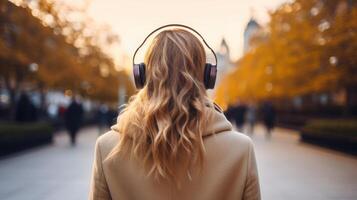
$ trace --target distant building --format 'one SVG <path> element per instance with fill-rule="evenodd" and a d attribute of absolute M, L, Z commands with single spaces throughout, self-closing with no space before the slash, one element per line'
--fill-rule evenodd
<path fill-rule="evenodd" d="M 225 39 L 223 37 L 220 44 L 220 45 L 215 51 L 215 53 L 217 57 L 217 73 L 216 86 L 218 86 L 219 85 L 221 81 L 233 68 L 234 64 L 231 60 L 230 55 L 230 50 L 228 45 Z M 214 59 L 212 53 L 210 52 L 206 52 L 209 62 L 214 63 Z M 214 94 L 215 90 L 211 90 L 207 92 L 210 96 L 214 96 Z"/>
<path fill-rule="evenodd" d="M 263 35 L 263 29 L 252 16 L 251 18 L 247 24 L 244 33 L 244 41 L 243 52 L 244 54 L 250 50 L 255 46 L 252 44 L 252 40 L 254 37 L 261 38 Z"/>
<path fill-rule="evenodd" d="M 232 69 L 233 65 L 233 64 L 230 57 L 230 50 L 228 45 L 225 39 L 223 38 L 222 37 L 221 43 L 218 49 L 218 51 L 216 51 L 216 54 L 218 62 L 218 67 L 217 65 L 218 71 L 216 84 L 218 84 L 227 73 Z"/>

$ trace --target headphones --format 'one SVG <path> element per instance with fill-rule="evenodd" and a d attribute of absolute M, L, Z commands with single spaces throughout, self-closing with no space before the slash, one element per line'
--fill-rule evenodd
<path fill-rule="evenodd" d="M 146 71 L 146 67 L 145 63 L 143 63 L 135 64 L 135 57 L 138 51 L 145 43 L 148 38 L 156 32 L 164 28 L 171 27 L 179 27 L 184 28 L 190 30 L 198 35 L 202 40 L 206 46 L 210 49 L 214 56 L 215 60 L 215 64 L 207 63 L 205 64 L 204 73 L 204 84 L 206 89 L 213 89 L 215 85 L 217 73 L 217 58 L 215 53 L 213 50 L 207 43 L 202 36 L 202 35 L 192 28 L 188 26 L 180 24 L 168 24 L 157 28 L 147 35 L 143 42 L 140 45 L 135 51 L 132 59 L 133 65 L 133 72 L 135 84 L 136 88 L 139 89 L 143 88 L 145 84 L 146 80 L 146 76 L 145 71 Z"/>

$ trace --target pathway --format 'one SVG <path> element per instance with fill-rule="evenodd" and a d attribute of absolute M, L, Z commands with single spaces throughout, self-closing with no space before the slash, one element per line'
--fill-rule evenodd
<path fill-rule="evenodd" d="M 264 137 L 262 128 L 258 126 L 256 130 L 257 134 L 253 135 L 258 163 L 263 200 L 310 200 L 357 200 L 357 161 L 356 157 L 312 145 L 299 142 L 298 135 L 293 131 L 285 129 L 276 129 L 270 141 Z M 33 149 L 4 158 L 0 159 L 0 200 L 63 200 L 78 200 L 87 199 L 93 155 L 94 142 L 99 133 L 97 128 L 86 128 L 80 132 L 77 147 L 70 147 L 68 137 L 63 133 L 56 134 L 54 144 Z"/>

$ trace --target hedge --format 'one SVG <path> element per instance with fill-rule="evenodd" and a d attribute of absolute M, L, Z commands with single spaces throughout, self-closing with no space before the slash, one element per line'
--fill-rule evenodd
<path fill-rule="evenodd" d="M 0 124 L 0 155 L 4 155 L 7 154 L 32 147 L 52 142 L 53 134 L 53 127 L 49 123 L 45 122 L 25 123 L 4 122 Z"/>
<path fill-rule="evenodd" d="M 304 127 L 302 128 L 301 135 L 302 140 L 311 142 L 315 142 L 320 143 L 326 145 L 330 147 L 335 147 L 341 149 L 346 149 L 347 151 L 351 151 L 355 153 L 357 152 L 357 119 L 336 119 L 334 120 L 331 119 L 327 120 L 312 120 L 308 121 Z"/>

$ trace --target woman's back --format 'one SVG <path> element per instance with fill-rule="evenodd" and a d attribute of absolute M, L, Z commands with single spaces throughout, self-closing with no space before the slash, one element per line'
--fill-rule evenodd
<path fill-rule="evenodd" d="M 91 187 L 90 199 L 143 199 L 147 200 L 188 199 L 202 200 L 233 199 L 260 199 L 260 195 L 258 177 L 253 147 L 250 139 L 245 135 L 232 131 L 232 126 L 220 110 L 207 107 L 207 113 L 211 113 L 212 117 L 207 123 L 206 129 L 203 134 L 203 140 L 206 151 L 204 165 L 201 174 L 196 166 L 191 166 L 188 172 L 187 178 L 183 180 L 180 188 L 165 180 L 158 181 L 147 174 L 140 161 L 133 159 L 127 159 L 118 155 L 114 156 L 109 156 L 117 144 L 119 139 L 119 134 L 115 131 L 116 127 L 99 138 L 96 145 L 96 154 L 94 170 L 94 175 Z"/>
<path fill-rule="evenodd" d="M 191 31 L 176 29 L 163 31 L 156 36 L 149 47 L 145 57 L 145 62 L 138 64 L 134 62 L 137 49 L 133 57 L 133 68 L 135 84 L 139 90 L 137 94 L 132 96 L 127 106 L 121 113 L 111 131 L 99 138 L 96 147 L 96 154 L 90 195 L 91 199 L 143 199 L 147 200 L 174 199 L 201 199 L 205 200 L 216 199 L 260 199 L 258 179 L 253 148 L 251 140 L 245 136 L 232 131 L 232 126 L 223 114 L 220 108 L 209 100 L 206 90 L 214 87 L 216 75 L 217 59 L 215 64 L 207 63 L 205 50 L 200 40 L 191 33 L 197 33 L 216 58 L 214 51 L 210 48 L 199 33 L 190 27 L 178 25 Z M 161 27 L 178 26 L 174 24 Z M 140 47 L 145 43 L 146 38 Z"/>

